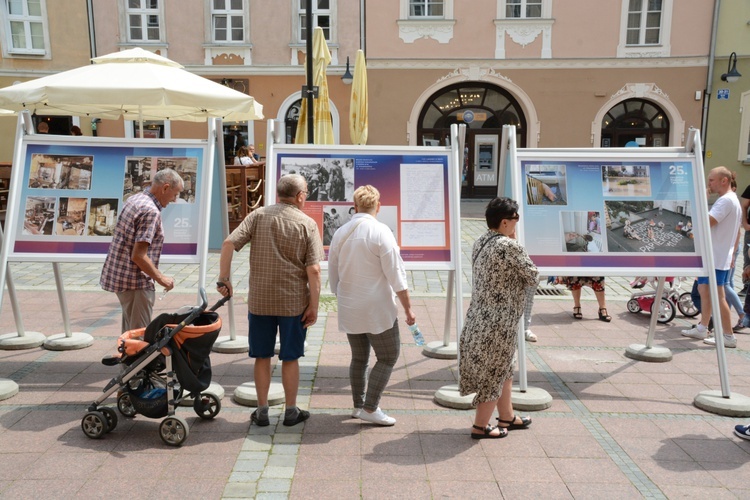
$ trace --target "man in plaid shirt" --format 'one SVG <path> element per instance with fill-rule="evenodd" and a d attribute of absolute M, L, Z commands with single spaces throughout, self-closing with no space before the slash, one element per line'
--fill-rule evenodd
<path fill-rule="evenodd" d="M 306 179 L 297 173 L 281 176 L 276 187 L 279 203 L 253 211 L 223 242 L 220 260 L 220 275 L 217 290 L 225 296 L 232 296 L 231 267 L 233 253 L 242 249 L 247 243 L 251 243 L 248 307 L 249 311 L 249 356 L 255 359 L 254 376 L 259 406 L 251 415 L 251 421 L 260 426 L 269 425 L 268 408 L 268 395 L 271 379 L 271 360 L 273 356 L 277 331 L 280 339 L 279 358 L 282 362 L 282 384 L 284 388 L 286 408 L 283 424 L 287 426 L 295 425 L 309 418 L 309 412 L 298 408 L 296 402 L 299 380 L 299 357 L 304 356 L 304 345 L 307 328 L 316 322 L 321 284 L 320 263 L 325 257 L 317 223 L 302 211 L 308 194 Z"/>
<path fill-rule="evenodd" d="M 159 272 L 158 266 L 164 239 L 161 216 L 161 210 L 176 199 L 184 187 L 183 180 L 177 172 L 168 168 L 156 172 L 150 188 L 128 198 L 119 216 L 101 275 L 100 284 L 104 290 L 116 293 L 122 307 L 122 332 L 145 327 L 150 323 L 155 297 L 154 280 L 166 290 L 171 290 L 174 286 L 174 279 Z"/>

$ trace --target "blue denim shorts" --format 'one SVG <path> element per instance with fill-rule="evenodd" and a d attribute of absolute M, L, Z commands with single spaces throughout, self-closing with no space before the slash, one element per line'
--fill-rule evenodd
<path fill-rule="evenodd" d="M 249 348 L 249 356 L 253 358 L 273 358 L 277 332 L 279 333 L 280 343 L 279 359 L 283 361 L 292 361 L 304 356 L 304 345 L 307 329 L 303 327 L 302 314 L 293 317 L 256 315 L 248 312 L 249 332 L 248 336 Z"/>
<path fill-rule="evenodd" d="M 729 283 L 729 279 L 731 270 L 720 270 L 716 269 L 715 272 L 717 282 L 717 286 L 722 286 Z M 697 280 L 699 285 L 705 285 L 709 284 L 709 277 L 698 277 Z"/>

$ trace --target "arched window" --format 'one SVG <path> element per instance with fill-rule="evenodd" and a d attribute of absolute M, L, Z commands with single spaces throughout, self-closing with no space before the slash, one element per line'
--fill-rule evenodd
<path fill-rule="evenodd" d="M 515 125 L 517 129 L 517 136 L 521 145 L 526 145 L 526 119 L 518 103 L 510 93 L 489 83 L 477 82 L 461 82 L 444 88 L 434 94 L 428 100 L 419 117 L 417 145 L 441 144 L 445 146 L 451 123 L 465 123 L 471 131 L 488 130 L 501 130 L 503 125 Z"/>
<path fill-rule="evenodd" d="M 636 98 L 623 101 L 617 104 L 608 111 L 602 121 L 601 147 L 623 147 L 627 145 L 637 145 L 641 147 L 665 147 L 669 145 L 669 120 L 665 112 L 651 101 Z"/>
<path fill-rule="evenodd" d="M 285 144 L 292 144 L 295 142 L 296 132 L 301 111 L 301 99 L 297 99 L 287 110 L 284 118 L 285 128 Z"/>

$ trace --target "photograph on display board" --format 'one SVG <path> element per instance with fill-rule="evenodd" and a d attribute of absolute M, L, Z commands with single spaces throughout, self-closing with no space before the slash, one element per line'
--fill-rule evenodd
<path fill-rule="evenodd" d="M 166 168 L 170 168 L 174 170 L 182 177 L 184 185 L 183 189 L 175 203 L 195 203 L 195 195 L 197 171 L 198 159 L 193 157 L 160 157 L 156 159 L 156 171 Z"/>
<path fill-rule="evenodd" d="M 184 184 L 183 189 L 175 203 L 194 203 L 195 199 L 198 159 L 194 157 L 126 157 L 126 163 L 123 190 L 123 202 L 131 196 L 150 187 L 154 175 L 157 171 L 167 168 L 173 169 L 182 177 Z"/>
<path fill-rule="evenodd" d="M 605 207 L 607 214 L 607 244 L 610 252 L 695 252 L 691 206 L 690 202 L 686 200 L 646 201 L 617 200 L 606 200 Z"/>
<path fill-rule="evenodd" d="M 644 197 L 651 196 L 651 186 L 650 167 L 647 165 L 602 165 L 602 191 L 604 196 L 609 197 Z"/>
<path fill-rule="evenodd" d="M 30 196 L 26 198 L 25 207 L 25 213 L 22 234 L 27 235 L 53 235 L 53 230 L 57 199 L 54 197 L 42 197 Z"/>
<path fill-rule="evenodd" d="M 119 201 L 117 199 L 105 198 L 95 198 L 91 200 L 88 224 L 88 236 L 113 236 L 117 219 Z"/>
<path fill-rule="evenodd" d="M 597 253 L 605 251 L 602 241 L 602 235 L 596 222 L 599 218 L 599 211 L 564 211 L 560 213 L 560 226 L 562 233 L 562 252 L 584 252 Z"/>
<path fill-rule="evenodd" d="M 566 165 L 532 165 L 525 166 L 525 172 L 527 199 L 528 205 L 567 205 L 567 187 Z"/>
<path fill-rule="evenodd" d="M 305 177 L 308 185 L 308 192 L 307 201 L 316 202 L 353 202 L 354 182 L 354 158 L 307 158 L 283 158 L 281 165 L 281 175 L 296 173 Z"/>
<path fill-rule="evenodd" d="M 76 236 L 83 236 L 85 232 L 88 198 L 77 198 L 59 197 L 58 213 L 55 228 L 55 234 L 59 235 Z"/>
<path fill-rule="evenodd" d="M 125 172 L 123 190 L 123 202 L 131 196 L 140 192 L 151 184 L 151 179 L 153 174 L 152 169 L 152 164 L 153 158 L 149 157 L 137 157 L 125 157 Z"/>
<path fill-rule="evenodd" d="M 324 246 L 329 246 L 336 230 L 350 220 L 348 209 L 351 207 L 344 205 L 331 206 L 325 205 L 323 207 L 323 232 L 322 237 Z"/>
<path fill-rule="evenodd" d="M 37 154 L 32 154 L 31 159 L 28 183 L 28 187 L 34 189 L 58 189 L 89 190 L 91 186 L 91 179 L 93 167 L 93 158 L 89 156 L 72 156 Z"/>

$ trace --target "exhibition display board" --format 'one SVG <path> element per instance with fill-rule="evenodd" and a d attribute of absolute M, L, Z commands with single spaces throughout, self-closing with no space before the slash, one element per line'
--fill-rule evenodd
<path fill-rule="evenodd" d="M 6 229 L 7 261 L 104 262 L 120 210 L 129 197 L 148 188 L 155 173 L 163 168 L 173 168 L 184 180 L 184 189 L 179 198 L 165 207 L 162 213 L 165 242 L 162 255 L 162 263 L 198 263 L 202 261 L 207 228 L 208 185 L 206 180 L 209 173 L 206 142 L 189 141 L 103 139 L 35 135 L 26 137 L 21 148 L 22 168 L 14 168 Z"/>
<path fill-rule="evenodd" d="M 377 188 L 381 196 L 381 207 L 377 218 L 391 229 L 401 249 L 401 255 L 408 269 L 455 270 L 455 256 L 452 250 L 451 233 L 455 226 L 452 207 L 457 205 L 450 166 L 451 149 L 439 147 L 410 147 L 326 146 L 274 145 L 267 167 L 266 199 L 276 200 L 276 180 L 285 174 L 296 173 L 303 175 L 308 181 L 308 195 L 304 211 L 317 222 L 326 252 L 336 229 L 348 221 L 354 213 L 353 193 L 356 187 L 369 184 Z"/>
<path fill-rule="evenodd" d="M 543 275 L 598 276 L 676 276 L 707 275 L 708 260 L 697 243 L 707 231 L 703 218 L 696 216 L 696 207 L 705 207 L 701 164 L 694 154 L 679 150 L 626 148 L 609 150 L 601 149 L 519 149 L 514 155 L 514 196 L 519 202 L 522 218 L 524 246 Z"/>

